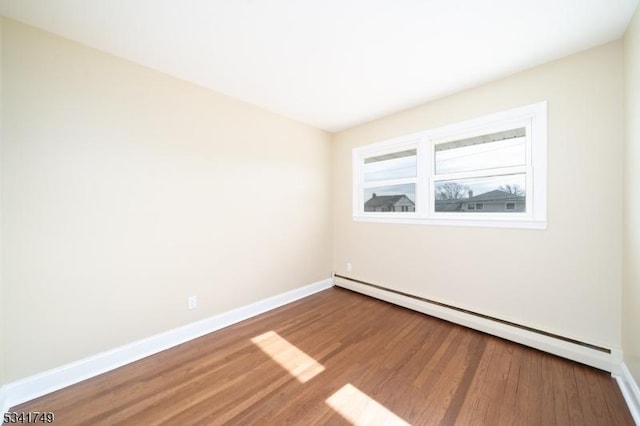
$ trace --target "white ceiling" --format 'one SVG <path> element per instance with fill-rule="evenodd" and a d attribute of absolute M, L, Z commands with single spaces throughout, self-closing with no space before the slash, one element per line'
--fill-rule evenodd
<path fill-rule="evenodd" d="M 595 46 L 617 39 L 622 36 L 639 0 L 174 0 L 0 0 L 1 14 L 240 99 L 325 130 L 336 131 Z"/>

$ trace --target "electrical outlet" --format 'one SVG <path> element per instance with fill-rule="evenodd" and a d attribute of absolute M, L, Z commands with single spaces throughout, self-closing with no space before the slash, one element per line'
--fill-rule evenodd
<path fill-rule="evenodd" d="M 197 296 L 189 296 L 188 299 L 187 303 L 188 309 L 193 309 L 197 308 Z"/>
<path fill-rule="evenodd" d="M 352 270 L 352 266 L 351 262 L 347 262 L 346 264 L 346 268 L 347 272 L 351 272 Z"/>

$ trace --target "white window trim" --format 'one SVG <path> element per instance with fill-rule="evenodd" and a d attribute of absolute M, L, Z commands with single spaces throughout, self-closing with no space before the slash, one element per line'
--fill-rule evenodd
<path fill-rule="evenodd" d="M 533 104 L 450 125 L 383 141 L 353 149 L 353 220 L 358 221 L 386 223 L 400 223 L 434 225 L 542 229 L 547 228 L 547 102 Z M 517 166 L 500 169 L 499 174 L 526 173 L 527 179 L 527 192 L 525 212 L 501 213 L 482 212 L 460 213 L 436 212 L 434 202 L 435 180 L 445 180 L 448 175 L 436 175 L 433 166 L 433 149 L 436 144 L 516 127 L 527 127 L 526 155 L 527 161 L 525 166 Z M 364 183 L 364 158 L 415 148 L 417 151 L 417 177 L 371 182 Z M 365 212 L 363 196 L 365 188 L 398 184 L 415 183 L 416 193 L 415 212 Z M 455 173 L 456 178 L 482 176 L 487 171 L 479 172 Z"/>

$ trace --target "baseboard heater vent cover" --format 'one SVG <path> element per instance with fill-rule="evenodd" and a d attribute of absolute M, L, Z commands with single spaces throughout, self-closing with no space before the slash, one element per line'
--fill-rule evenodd
<path fill-rule="evenodd" d="M 334 273 L 334 285 L 360 293 L 442 319 L 525 345 L 610 372 L 617 374 L 620 362 L 615 355 L 616 351 L 610 349 L 513 322 L 428 299 Z"/>

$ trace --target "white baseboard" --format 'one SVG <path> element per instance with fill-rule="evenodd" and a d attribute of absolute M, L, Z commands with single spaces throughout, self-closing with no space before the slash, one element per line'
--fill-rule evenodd
<path fill-rule="evenodd" d="M 619 368 L 619 360 L 617 355 L 622 353 L 618 348 L 612 349 L 612 353 L 608 353 L 506 324 L 417 299 L 338 277 L 334 277 L 334 284 L 338 286 L 423 313 L 512 341 L 569 359 L 610 372 L 617 372 Z"/>
<path fill-rule="evenodd" d="M 333 287 L 333 278 L 324 280 L 277 295 L 230 311 L 143 339 L 57 368 L 7 384 L 0 389 L 0 405 L 3 414 L 12 407 L 122 366 L 212 332 L 279 307 L 318 292 Z"/>
<path fill-rule="evenodd" d="M 640 426 L 640 390 L 638 384 L 634 379 L 626 365 L 622 361 L 619 375 L 613 375 L 617 381 L 629 409 L 636 424 Z"/>

